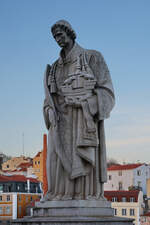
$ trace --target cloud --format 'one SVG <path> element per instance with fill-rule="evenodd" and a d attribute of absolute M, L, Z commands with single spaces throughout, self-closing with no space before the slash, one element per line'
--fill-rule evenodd
<path fill-rule="evenodd" d="M 136 145 L 142 145 L 142 146 L 146 144 L 149 144 L 150 146 L 150 138 L 148 137 L 137 137 L 135 138 L 127 138 L 119 140 L 108 140 L 107 143 L 107 147 L 110 148 L 118 148 L 122 149 L 122 147 L 125 147 L 133 145 L 135 146 Z"/>

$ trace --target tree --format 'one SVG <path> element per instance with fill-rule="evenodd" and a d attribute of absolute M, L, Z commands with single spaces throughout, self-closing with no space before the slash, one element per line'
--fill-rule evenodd
<path fill-rule="evenodd" d="M 107 168 L 108 168 L 113 165 L 118 165 L 119 164 L 117 160 L 112 158 L 111 158 L 107 160 Z"/>

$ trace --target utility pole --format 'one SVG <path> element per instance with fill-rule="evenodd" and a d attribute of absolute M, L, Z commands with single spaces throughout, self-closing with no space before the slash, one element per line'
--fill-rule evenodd
<path fill-rule="evenodd" d="M 24 157 L 24 131 L 22 134 L 22 151 Z"/>

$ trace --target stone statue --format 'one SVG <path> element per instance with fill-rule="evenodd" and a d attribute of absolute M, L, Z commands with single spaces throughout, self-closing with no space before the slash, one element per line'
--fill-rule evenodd
<path fill-rule="evenodd" d="M 47 64 L 44 80 L 45 91 L 44 112 L 45 123 L 48 130 L 47 174 L 48 186 L 48 191 L 42 201 L 57 200 L 91 200 L 104 198 L 104 193 L 103 186 L 107 179 L 106 156 L 104 128 L 104 119 L 108 118 L 111 111 L 114 105 L 114 92 L 110 76 L 109 71 L 101 53 L 94 50 L 88 50 L 81 47 L 75 42 L 76 34 L 70 24 L 66 21 L 60 20 L 53 25 L 51 29 L 53 36 L 58 44 L 61 48 L 60 57 L 51 66 Z"/>

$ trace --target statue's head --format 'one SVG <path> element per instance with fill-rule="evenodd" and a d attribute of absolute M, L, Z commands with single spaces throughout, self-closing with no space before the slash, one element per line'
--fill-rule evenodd
<path fill-rule="evenodd" d="M 74 42 L 75 42 L 76 34 L 74 30 L 73 30 L 71 26 L 67 21 L 63 20 L 61 20 L 57 21 L 51 28 L 51 31 L 53 35 L 53 36 L 58 44 L 61 46 L 59 47 L 64 47 L 66 41 L 67 43 L 70 40 Z"/>

